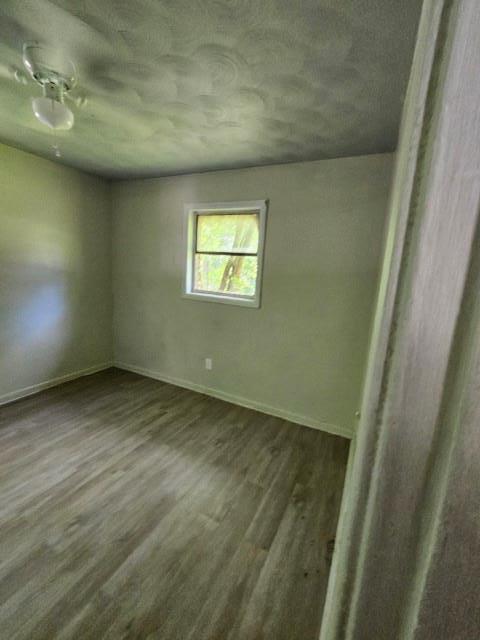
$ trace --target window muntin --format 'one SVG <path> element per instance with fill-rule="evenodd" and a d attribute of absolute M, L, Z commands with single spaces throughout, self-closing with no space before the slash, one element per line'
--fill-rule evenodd
<path fill-rule="evenodd" d="M 224 205 L 190 205 L 187 209 L 188 240 L 186 285 L 185 296 L 257 307 L 260 299 L 260 286 L 266 207 L 265 201 L 245 203 L 224 203 Z"/>

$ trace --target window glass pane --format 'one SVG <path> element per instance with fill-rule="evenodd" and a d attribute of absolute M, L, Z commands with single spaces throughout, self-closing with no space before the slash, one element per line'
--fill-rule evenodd
<path fill-rule="evenodd" d="M 259 213 L 247 213 L 245 214 L 213 214 L 197 216 L 197 251 L 216 252 L 257 253 L 259 236 L 258 231 Z"/>
<path fill-rule="evenodd" d="M 254 296 L 256 284 L 258 258 L 249 256 L 232 256 L 201 254 L 196 254 L 195 258 L 194 281 L 194 289 L 198 291 L 214 292 L 224 294 L 234 294 L 248 296 Z"/>

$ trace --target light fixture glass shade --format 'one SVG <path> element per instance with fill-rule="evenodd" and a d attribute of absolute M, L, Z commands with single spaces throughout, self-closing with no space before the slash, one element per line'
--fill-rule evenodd
<path fill-rule="evenodd" d="M 51 98 L 45 97 L 32 98 L 32 106 L 34 114 L 41 123 L 48 126 L 53 129 L 60 130 L 67 130 L 71 129 L 74 123 L 74 115 L 72 112 L 66 105 Z"/>

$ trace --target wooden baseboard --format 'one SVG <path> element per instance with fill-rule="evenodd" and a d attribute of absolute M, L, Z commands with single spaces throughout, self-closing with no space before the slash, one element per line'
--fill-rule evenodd
<path fill-rule="evenodd" d="M 101 371 L 109 368 L 113 366 L 112 362 L 104 363 L 56 377 L 33 385 L 9 392 L 0 396 L 0 406 L 37 393 L 48 388 L 56 386 L 65 382 Z"/>
<path fill-rule="evenodd" d="M 208 395 L 216 398 L 270 415 L 284 419 L 291 422 L 343 437 L 351 440 L 354 434 L 347 428 L 321 421 L 307 416 L 301 415 L 281 409 L 256 401 L 232 394 L 224 392 L 220 390 L 195 383 L 187 380 L 178 378 L 149 369 L 123 362 L 116 361 L 113 365 L 114 367 L 132 372 L 177 386 Z"/>

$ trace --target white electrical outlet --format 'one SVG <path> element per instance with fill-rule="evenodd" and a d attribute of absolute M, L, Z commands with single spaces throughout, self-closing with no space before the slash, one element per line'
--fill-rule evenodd
<path fill-rule="evenodd" d="M 212 358 L 205 358 L 205 369 L 208 370 L 212 370 L 213 366 L 213 363 Z"/>

